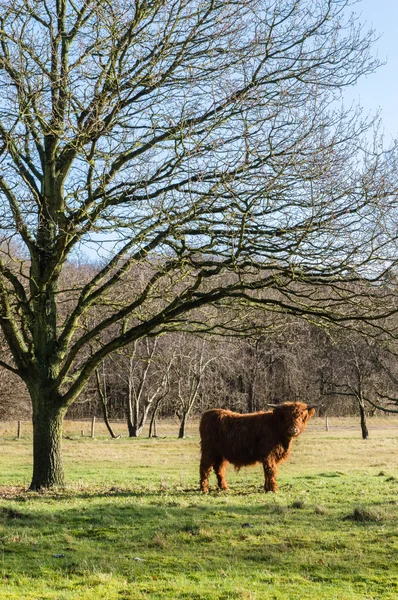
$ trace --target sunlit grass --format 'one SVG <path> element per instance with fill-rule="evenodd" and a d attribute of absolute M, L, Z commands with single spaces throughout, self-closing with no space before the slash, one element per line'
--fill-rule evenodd
<path fill-rule="evenodd" d="M 25 492 L 31 474 L 31 439 L 26 425 L 24 438 L 18 440 L 1 430 L 0 483 L 0 599 L 92 600 L 97 599 L 252 599 L 305 600 L 394 599 L 398 597 L 398 568 L 396 564 L 398 543 L 398 421 L 381 419 L 370 422 L 370 440 L 362 441 L 356 421 L 337 421 L 327 433 L 321 420 L 314 420 L 303 436 L 296 441 L 291 458 L 279 468 L 279 494 L 263 494 L 261 467 L 237 471 L 227 469 L 231 492 L 218 492 L 212 475 L 210 495 L 198 493 L 198 468 L 199 450 L 196 424 L 192 425 L 187 440 L 177 440 L 171 428 L 162 439 L 110 440 L 98 429 L 98 438 L 81 437 L 80 424 L 65 426 L 64 455 L 69 485 L 67 489 L 43 494 Z"/>

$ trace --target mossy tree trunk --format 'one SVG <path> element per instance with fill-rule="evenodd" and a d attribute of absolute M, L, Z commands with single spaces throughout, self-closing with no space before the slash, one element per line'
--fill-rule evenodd
<path fill-rule="evenodd" d="M 60 398 L 54 397 L 49 394 L 48 390 L 43 390 L 39 387 L 35 392 L 32 399 L 33 405 L 33 473 L 30 490 L 36 490 L 58 486 L 65 486 L 65 481 L 64 468 L 62 456 L 62 432 L 63 420 L 66 410 L 60 403 Z"/>

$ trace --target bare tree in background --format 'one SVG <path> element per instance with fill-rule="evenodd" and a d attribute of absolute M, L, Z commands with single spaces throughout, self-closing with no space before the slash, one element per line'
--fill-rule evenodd
<path fill-rule="evenodd" d="M 0 360 L 0 365 L 21 377 L 29 390 L 33 414 L 33 473 L 31 490 L 65 483 L 61 446 L 62 420 L 69 406 L 75 402 L 100 363 L 108 354 L 141 338 L 184 327 L 204 330 L 217 327 L 199 317 L 201 307 L 239 301 L 274 310 L 338 319 L 366 317 L 395 310 L 395 299 L 374 286 L 391 263 L 389 222 L 384 218 L 382 231 L 374 226 L 389 207 L 397 173 L 394 151 L 385 157 L 376 145 L 361 153 L 361 138 L 368 128 L 357 112 L 338 108 L 341 90 L 378 67 L 370 55 L 373 33 L 364 33 L 349 10 L 350 0 L 175 0 L 116 0 L 0 0 L 0 216 L 2 245 L 0 259 L 0 323 L 13 360 Z M 94 246 L 100 258 L 97 270 L 71 286 L 62 275 L 68 261 Z M 88 332 L 79 325 L 95 309 L 102 316 Z M 86 346 L 99 339 L 96 351 L 91 356 Z M 67 296 L 70 308 L 66 313 L 62 308 Z M 354 295 L 351 281 L 359 281 Z M 385 299 L 382 309 L 375 300 Z"/>
<path fill-rule="evenodd" d="M 351 363 L 354 363 L 358 383 L 357 387 L 361 392 L 361 403 L 373 412 L 377 410 L 386 413 L 398 413 L 398 376 L 396 366 L 398 350 L 396 339 L 382 334 L 377 338 L 362 338 L 359 343 L 352 342 L 350 347 L 351 353 Z M 359 398 L 357 390 L 355 396 Z"/>
<path fill-rule="evenodd" d="M 159 338 L 147 338 L 143 340 L 137 340 L 132 344 L 119 353 L 119 376 L 127 387 L 126 408 L 129 437 L 137 437 L 142 433 L 150 411 L 158 408 L 168 391 L 168 374 L 172 358 L 167 358 L 159 352 Z"/>
<path fill-rule="evenodd" d="M 324 398 L 331 397 L 344 402 L 351 399 L 359 412 L 362 438 L 367 439 L 369 435 L 367 423 L 367 417 L 369 411 L 373 411 L 377 401 L 388 388 L 388 378 L 384 372 L 381 363 L 388 355 L 383 339 L 373 338 L 350 331 L 346 331 L 341 330 L 331 330 L 328 335 L 329 342 L 325 348 L 326 354 L 323 369 L 323 388 Z M 322 352 L 321 347 L 318 354 Z"/>
<path fill-rule="evenodd" d="M 198 400 L 206 371 L 218 357 L 213 353 L 209 353 L 208 348 L 209 344 L 206 340 L 185 334 L 176 335 L 176 343 L 178 347 L 172 366 L 171 373 L 171 393 L 175 395 L 175 411 L 180 423 L 178 438 L 181 439 L 185 438 L 187 422 L 190 415 L 195 404 Z"/>
<path fill-rule="evenodd" d="M 105 360 L 101 365 L 101 373 L 100 371 L 100 367 L 95 368 L 95 379 L 97 392 L 100 402 L 104 421 L 110 435 L 114 439 L 118 438 L 119 436 L 115 434 L 109 420 L 108 400 L 107 385 L 107 379 L 105 367 Z"/>

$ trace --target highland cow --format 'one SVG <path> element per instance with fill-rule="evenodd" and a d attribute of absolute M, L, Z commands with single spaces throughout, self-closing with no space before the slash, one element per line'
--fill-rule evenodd
<path fill-rule="evenodd" d="M 278 464 L 283 460 L 287 459 L 290 454 L 292 442 L 304 429 L 308 420 L 314 415 L 314 407 L 310 407 L 301 402 L 288 402 L 275 407 L 272 411 L 241 414 L 222 409 L 213 409 L 203 413 L 200 424 L 201 448 L 200 477 L 200 485 L 203 492 L 208 492 L 208 479 L 212 467 L 217 477 L 219 487 L 224 490 L 228 489 L 225 473 L 227 464 L 231 463 L 238 469 L 242 467 L 259 463 L 263 464 L 265 480 L 264 491 L 277 491 L 276 477 Z"/>

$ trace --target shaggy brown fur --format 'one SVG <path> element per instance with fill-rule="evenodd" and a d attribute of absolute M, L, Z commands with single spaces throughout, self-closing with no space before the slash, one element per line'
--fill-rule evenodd
<path fill-rule="evenodd" d="M 227 463 L 232 463 L 237 468 L 262 462 L 265 478 L 264 491 L 277 491 L 276 477 L 278 464 L 289 456 L 293 439 L 299 435 L 304 429 L 308 420 L 313 416 L 315 409 L 301 402 L 291 402 L 282 404 L 271 411 L 245 414 L 241 414 L 222 409 L 213 409 L 203 413 L 200 424 L 201 447 L 200 484 L 202 492 L 208 492 L 208 479 L 213 466 L 218 482 L 218 486 L 222 489 L 228 489 L 225 473 Z"/>

